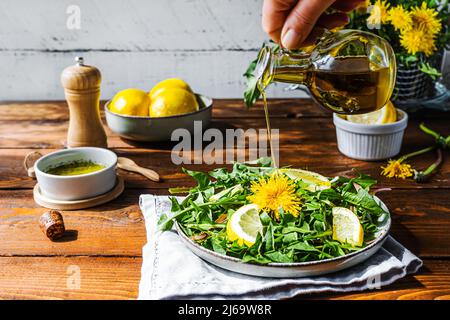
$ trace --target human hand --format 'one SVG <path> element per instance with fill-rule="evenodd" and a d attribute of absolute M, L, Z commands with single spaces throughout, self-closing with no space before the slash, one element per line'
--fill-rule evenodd
<path fill-rule="evenodd" d="M 302 45 L 313 43 L 318 34 L 320 33 L 320 29 L 315 29 L 315 27 L 330 29 L 345 25 L 349 22 L 349 17 L 344 13 L 352 10 L 366 1 L 364 0 L 264 0 L 262 19 L 262 25 L 265 32 L 276 42 L 288 49 L 296 49 Z M 324 14 L 325 10 L 330 7 L 339 11 L 331 14 Z"/>

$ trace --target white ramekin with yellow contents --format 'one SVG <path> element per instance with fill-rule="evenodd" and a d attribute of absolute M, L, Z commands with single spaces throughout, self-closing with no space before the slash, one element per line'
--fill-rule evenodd
<path fill-rule="evenodd" d="M 340 115 L 336 114 L 333 115 L 333 121 L 336 127 L 337 145 L 340 152 L 349 157 L 354 159 L 370 161 L 382 160 L 394 157 L 399 153 L 401 148 L 404 132 L 407 126 L 408 118 L 407 113 L 402 110 L 397 109 L 397 121 L 392 123 L 380 124 L 366 124 L 350 122 Z"/>
<path fill-rule="evenodd" d="M 87 199 L 104 194 L 113 189 L 116 182 L 116 173 L 117 157 L 115 153 L 107 149 L 92 147 L 81 147 L 57 151 L 46 155 L 35 162 L 34 166 L 35 172 L 41 194 L 48 199 L 60 201 L 73 201 Z M 104 167 L 100 170 L 90 173 L 75 175 L 57 175 L 48 173 L 48 169 L 54 167 L 67 163 L 72 163 L 77 161 L 91 161 Z"/>

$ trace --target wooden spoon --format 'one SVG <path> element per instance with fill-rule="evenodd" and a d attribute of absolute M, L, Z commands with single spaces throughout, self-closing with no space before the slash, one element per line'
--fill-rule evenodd
<path fill-rule="evenodd" d="M 128 158 L 120 157 L 118 157 L 117 167 L 124 170 L 141 174 L 151 180 L 156 182 L 160 181 L 160 178 L 158 173 L 153 170 L 147 168 L 141 167 L 138 165 L 132 160 Z"/>

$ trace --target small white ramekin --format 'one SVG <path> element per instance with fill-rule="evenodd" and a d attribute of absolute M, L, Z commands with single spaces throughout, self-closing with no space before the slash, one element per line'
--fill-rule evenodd
<path fill-rule="evenodd" d="M 339 151 L 343 154 L 354 159 L 371 161 L 382 160 L 394 157 L 400 152 L 405 128 L 407 127 L 408 117 L 407 113 L 402 110 L 397 109 L 398 121 L 392 123 L 376 125 L 369 125 L 350 122 L 342 118 L 337 114 L 333 114 L 333 119 L 336 129 L 337 143 Z"/>
<path fill-rule="evenodd" d="M 105 193 L 111 190 L 114 186 L 116 182 L 116 173 L 117 157 L 115 153 L 107 149 L 91 147 L 81 147 L 63 150 L 50 153 L 37 160 L 34 166 L 36 176 L 42 195 L 53 200 L 58 200 L 73 201 L 91 198 Z M 49 174 L 45 172 L 47 168 L 68 162 L 77 161 L 93 161 L 106 167 L 101 170 L 86 174 L 70 176 L 61 176 Z"/>

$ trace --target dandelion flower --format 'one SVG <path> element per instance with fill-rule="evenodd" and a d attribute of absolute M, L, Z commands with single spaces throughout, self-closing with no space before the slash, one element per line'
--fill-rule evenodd
<path fill-rule="evenodd" d="M 412 27 L 412 19 L 411 14 L 400 5 L 397 6 L 392 8 L 388 11 L 388 19 L 392 25 L 396 30 L 407 31 L 405 30 L 410 30 Z"/>
<path fill-rule="evenodd" d="M 412 176 L 414 171 L 410 165 L 405 163 L 402 163 L 402 160 L 389 160 L 387 166 L 385 167 L 380 167 L 383 169 L 381 173 L 383 175 L 389 178 L 394 178 L 392 177 L 398 178 L 405 179 Z"/>
<path fill-rule="evenodd" d="M 284 212 L 286 212 L 296 217 L 299 215 L 300 209 L 300 200 L 295 193 L 295 185 L 289 178 L 284 175 L 274 173 L 268 179 L 263 177 L 257 182 L 253 182 L 251 188 L 252 195 L 248 196 L 247 199 L 253 203 L 258 205 L 261 209 L 272 213 L 276 219 L 279 219 L 279 209 L 282 208 Z"/>
<path fill-rule="evenodd" d="M 429 36 L 425 36 L 425 37 L 421 43 L 419 50 L 425 54 L 427 56 L 431 56 L 434 52 L 436 50 L 435 39 Z"/>
<path fill-rule="evenodd" d="M 371 7 L 370 15 L 367 19 L 367 23 L 372 26 L 375 26 L 388 21 L 388 10 L 390 6 L 391 5 L 384 0 L 377 0 Z"/>
<path fill-rule="evenodd" d="M 400 38 L 400 44 L 406 49 L 408 53 L 413 55 L 419 52 L 423 52 L 426 56 L 430 56 L 436 48 L 435 43 L 435 39 L 429 35 L 421 28 L 417 29 L 412 29 L 401 33 Z"/>
<path fill-rule="evenodd" d="M 416 24 L 430 35 L 434 35 L 438 34 L 441 30 L 442 26 L 440 21 L 437 17 L 438 12 L 433 8 L 428 8 L 426 2 L 422 2 L 421 7 L 415 7 L 411 9 L 411 15 L 414 23 Z"/>

